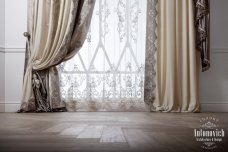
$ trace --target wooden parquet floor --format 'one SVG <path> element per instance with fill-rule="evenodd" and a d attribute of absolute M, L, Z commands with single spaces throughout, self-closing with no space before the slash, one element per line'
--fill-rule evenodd
<path fill-rule="evenodd" d="M 226 133 L 222 142 L 218 143 L 216 148 L 212 151 L 224 152 L 228 152 L 228 113 L 160 113 L 138 112 L 79 112 L 69 113 L 24 113 L 20 114 L 14 113 L 0 113 L 0 152 L 132 152 L 202 152 L 207 151 L 201 147 L 202 143 L 196 141 L 194 134 L 194 129 L 199 128 L 201 124 L 199 120 L 204 117 L 214 117 L 218 119 L 220 127 L 224 128 Z"/>

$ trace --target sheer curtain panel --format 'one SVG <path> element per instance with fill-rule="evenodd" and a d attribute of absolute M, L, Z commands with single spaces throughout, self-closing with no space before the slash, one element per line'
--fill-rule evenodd
<path fill-rule="evenodd" d="M 148 111 L 149 109 L 144 101 L 144 81 L 146 29 L 146 20 L 147 0 L 97 0 L 95 6 L 91 24 L 86 40 L 82 48 L 74 58 L 59 66 L 61 90 L 62 96 L 67 105 L 67 109 L 70 111 Z"/>

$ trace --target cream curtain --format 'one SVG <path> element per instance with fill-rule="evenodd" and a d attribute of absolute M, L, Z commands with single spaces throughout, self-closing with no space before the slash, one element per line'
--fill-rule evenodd
<path fill-rule="evenodd" d="M 149 85 L 147 91 L 145 91 L 145 97 L 148 101 L 146 102 L 151 102 L 151 111 L 180 112 L 195 112 L 199 111 L 198 75 L 198 59 L 199 57 L 196 48 L 195 27 L 194 0 L 158 0 L 157 9 L 151 16 L 151 20 L 155 20 L 158 25 L 154 31 L 151 31 L 157 34 L 153 37 L 151 37 L 152 41 L 151 40 L 147 42 L 147 51 L 152 54 L 150 58 L 152 66 L 148 68 L 151 72 L 151 76 L 146 77 L 145 83 Z M 152 0 L 154 5 L 157 0 Z M 149 71 L 145 73 L 148 75 Z M 148 62 L 149 58 L 145 61 Z M 154 55 L 154 61 L 152 58 Z"/>
<path fill-rule="evenodd" d="M 61 97 L 59 87 L 59 81 L 58 72 L 55 66 L 73 57 L 78 52 L 84 41 L 89 27 L 95 0 L 28 0 L 28 32 L 26 35 L 28 38 L 26 60 L 26 68 L 24 77 L 22 101 L 20 112 L 29 111 L 54 111 L 60 109 L 64 109 L 65 105 L 61 100 Z"/>

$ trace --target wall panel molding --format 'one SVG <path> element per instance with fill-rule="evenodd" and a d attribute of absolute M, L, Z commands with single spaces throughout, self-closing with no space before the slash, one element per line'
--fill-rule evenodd
<path fill-rule="evenodd" d="M 4 49 L 10 50 L 14 50 L 17 49 L 15 50 L 21 49 L 25 49 L 25 47 L 5 47 Z"/>
<path fill-rule="evenodd" d="M 25 53 L 25 49 L 27 48 L 0 48 L 0 53 L 15 53 L 13 54 L 21 53 Z"/>
<path fill-rule="evenodd" d="M 25 53 L 25 51 L 21 51 L 23 50 L 19 51 L 6 51 L 3 53 L 9 53 L 7 54 L 13 53 L 14 54 L 21 53 Z"/>
<path fill-rule="evenodd" d="M 21 102 L 19 101 L 7 101 L 5 102 L 1 101 L 0 104 L 21 104 Z"/>
<path fill-rule="evenodd" d="M 6 50 L 2 47 L 0 47 L 0 53 L 4 53 L 5 51 Z"/>
<path fill-rule="evenodd" d="M 17 112 L 20 108 L 21 103 L 18 101 L 11 101 L 9 102 L 0 102 L 0 112 Z"/>
<path fill-rule="evenodd" d="M 5 53 L 25 53 L 25 49 L 27 48 L 22 47 L 24 48 L 16 48 L 10 47 L 12 48 L 5 48 Z"/>
<path fill-rule="evenodd" d="M 201 103 L 201 112 L 228 112 L 228 101 L 226 102 L 213 102 Z M 0 112 L 17 112 L 18 109 L 19 111 L 20 105 L 20 101 L 11 101 L 7 102 L 0 102 Z"/>
<path fill-rule="evenodd" d="M 218 47 L 213 47 L 215 48 L 211 48 L 211 53 L 213 54 L 224 53 L 228 53 L 228 47 L 222 47 L 224 48 Z"/>
<path fill-rule="evenodd" d="M 201 112 L 228 112 L 228 101 L 226 102 L 213 102 L 201 103 Z"/>
<path fill-rule="evenodd" d="M 4 104 L 0 104 L 0 113 L 3 112 L 5 112 L 5 105 Z"/>
<path fill-rule="evenodd" d="M 199 103 L 204 104 L 228 104 L 228 101 L 202 101 Z"/>

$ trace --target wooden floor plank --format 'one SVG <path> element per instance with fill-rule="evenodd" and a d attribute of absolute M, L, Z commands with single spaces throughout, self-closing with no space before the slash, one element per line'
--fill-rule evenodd
<path fill-rule="evenodd" d="M 119 142 L 126 142 L 124 135 L 122 131 L 121 127 L 116 126 L 116 127 L 109 126 L 105 126 L 103 130 L 102 135 L 100 141 L 101 142 L 112 142 L 110 143 Z"/>
<path fill-rule="evenodd" d="M 77 112 L 71 113 L 65 112 L 63 113 L 25 113 L 21 114 L 13 113 L 0 113 L 0 152 L 180 152 L 196 152 L 204 151 L 201 147 L 200 143 L 196 143 L 193 134 L 194 128 L 198 128 L 202 124 L 198 121 L 204 117 L 216 117 L 219 121 L 219 125 L 224 128 L 227 135 L 228 129 L 228 113 L 161 113 L 137 112 Z M 222 152 L 228 151 L 228 137 L 226 136 L 215 151 Z"/>
<path fill-rule="evenodd" d="M 78 133 L 80 134 L 76 137 L 80 139 L 81 138 L 100 138 L 103 130 L 103 126 L 97 125 L 93 126 L 95 125 L 89 125 L 91 126 L 87 126 L 82 132 Z"/>
<path fill-rule="evenodd" d="M 65 129 L 59 133 L 61 134 L 59 135 L 71 135 L 75 137 L 75 138 L 82 132 L 83 132 L 88 125 L 87 124 L 83 124 L 81 125 L 74 125 L 70 127 L 65 127 Z"/>

